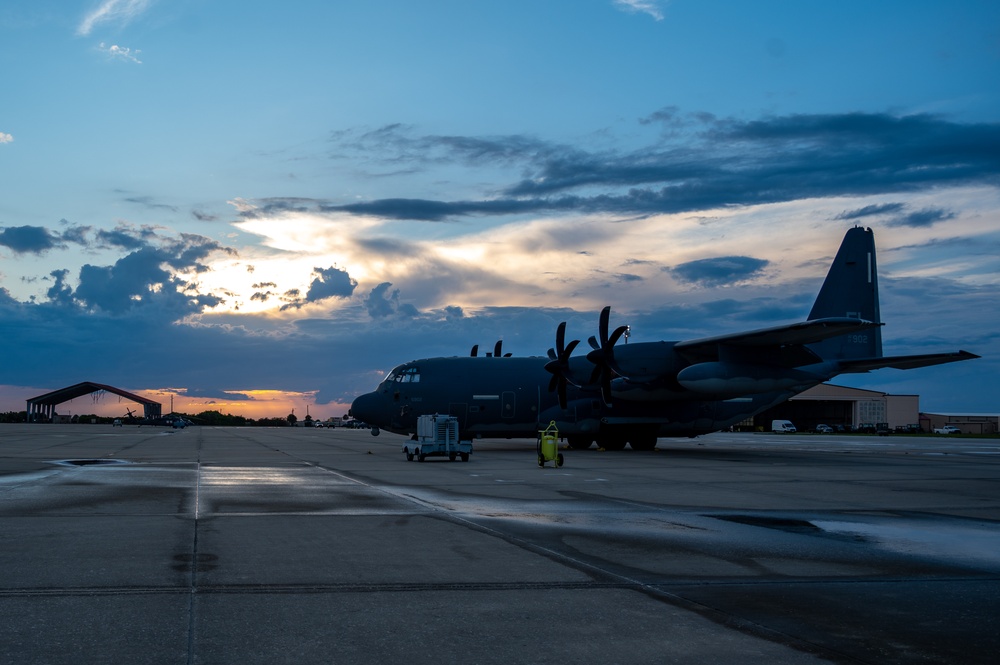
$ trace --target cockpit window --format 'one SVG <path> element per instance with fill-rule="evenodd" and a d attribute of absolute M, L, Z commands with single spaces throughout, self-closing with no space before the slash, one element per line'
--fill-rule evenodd
<path fill-rule="evenodd" d="M 393 371 L 395 375 L 394 380 L 398 382 L 407 383 L 415 383 L 420 381 L 420 376 L 419 369 L 414 366 L 403 368 Z"/>

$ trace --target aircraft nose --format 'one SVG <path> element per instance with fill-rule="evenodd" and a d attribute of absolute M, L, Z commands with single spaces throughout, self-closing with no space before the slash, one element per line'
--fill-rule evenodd
<path fill-rule="evenodd" d="M 387 425 L 383 421 L 380 405 L 381 399 L 377 393 L 367 393 L 356 398 L 353 402 L 349 413 L 357 420 L 376 426 L 384 427 Z"/>

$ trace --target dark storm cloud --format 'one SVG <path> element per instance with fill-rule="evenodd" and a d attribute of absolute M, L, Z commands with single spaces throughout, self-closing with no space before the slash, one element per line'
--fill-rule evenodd
<path fill-rule="evenodd" d="M 419 312 L 413 305 L 401 302 L 399 289 L 388 290 L 393 286 L 390 282 L 383 282 L 371 290 L 369 294 L 364 300 L 364 306 L 370 317 L 374 319 L 380 319 L 398 316 L 409 318 L 418 316 Z"/>
<path fill-rule="evenodd" d="M 18 227 L 6 227 L 0 230 L 0 246 L 6 246 L 18 254 L 32 253 L 40 254 L 48 250 L 61 245 L 61 237 L 43 227 L 31 226 L 20 226 Z"/>
<path fill-rule="evenodd" d="M 355 279 L 351 278 L 347 271 L 332 267 L 324 269 L 317 267 L 312 272 L 316 276 L 311 283 L 305 299 L 310 303 L 330 297 L 347 298 L 351 296 L 358 283 Z"/>
<path fill-rule="evenodd" d="M 707 286 L 724 286 L 746 281 L 760 275 L 770 261 L 743 256 L 727 256 L 696 260 L 680 264 L 668 270 L 674 277 L 682 281 Z"/>
<path fill-rule="evenodd" d="M 111 231 L 98 230 L 96 234 L 97 242 L 104 246 L 116 247 L 128 250 L 133 250 L 138 249 L 147 245 L 147 239 L 145 235 L 130 227 L 120 226 Z"/>
<path fill-rule="evenodd" d="M 817 197 L 850 196 L 911 192 L 931 187 L 1000 183 L 1000 124 L 960 124 L 929 114 L 902 116 L 874 113 L 795 115 L 752 120 L 722 119 L 706 114 L 683 115 L 670 108 L 644 119 L 644 124 L 661 124 L 665 130 L 659 141 L 633 152 L 591 151 L 517 135 L 502 137 L 411 136 L 411 129 L 396 125 L 355 137 L 337 136 L 346 146 L 384 152 L 384 162 L 416 162 L 428 165 L 448 161 L 485 166 L 501 164 L 518 166 L 527 176 L 487 199 L 459 201 L 391 198 L 340 205 L 322 205 L 323 209 L 395 219 L 441 221 L 470 216 L 489 216 L 546 212 L 641 214 L 689 212 L 727 205 L 753 205 Z M 866 214 L 891 212 L 889 207 Z"/>
<path fill-rule="evenodd" d="M 179 239 L 159 238 L 160 247 L 147 246 L 138 241 L 139 248 L 118 260 L 112 265 L 101 266 L 86 264 L 80 269 L 77 288 L 73 290 L 67 283 L 68 270 L 58 270 L 50 273 L 55 283 L 46 293 L 52 303 L 64 307 L 79 307 L 86 311 L 101 311 L 119 315 L 130 311 L 142 309 L 164 319 L 172 321 L 221 303 L 221 299 L 214 295 L 197 293 L 193 286 L 178 278 L 169 270 L 203 272 L 208 268 L 200 262 L 215 252 L 233 252 L 214 241 L 194 234 L 182 234 Z M 125 232 L 111 235 L 100 242 L 110 242 L 117 246 L 137 244 L 136 237 Z"/>
<path fill-rule="evenodd" d="M 46 294 L 50 302 L 65 306 L 71 306 L 73 303 L 73 291 L 71 287 L 66 284 L 65 280 L 69 273 L 66 269 L 52 271 L 50 274 L 54 281 L 53 286 L 48 289 Z"/>

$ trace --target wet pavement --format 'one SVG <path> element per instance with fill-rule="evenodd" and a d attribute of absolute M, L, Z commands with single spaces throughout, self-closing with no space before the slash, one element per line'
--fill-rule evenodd
<path fill-rule="evenodd" d="M 153 428 L 70 425 L 0 425 L 0 662 L 301 663 L 407 662 L 534 663 L 996 663 L 1000 640 L 1000 440 L 958 438 L 719 434 L 689 440 L 660 439 L 657 452 L 564 451 L 566 466 L 538 468 L 531 441 L 479 440 L 470 461 L 405 462 L 399 436 L 372 437 L 365 431 L 292 428 Z"/>

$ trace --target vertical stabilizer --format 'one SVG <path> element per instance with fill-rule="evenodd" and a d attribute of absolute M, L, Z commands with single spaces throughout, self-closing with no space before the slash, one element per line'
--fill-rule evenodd
<path fill-rule="evenodd" d="M 832 317 L 850 317 L 880 323 L 876 257 L 874 235 L 871 229 L 855 226 L 847 232 L 809 315 L 808 320 Z M 842 335 L 811 345 L 811 349 L 825 359 L 873 358 L 882 356 L 881 329 L 877 327 L 860 333 Z"/>

